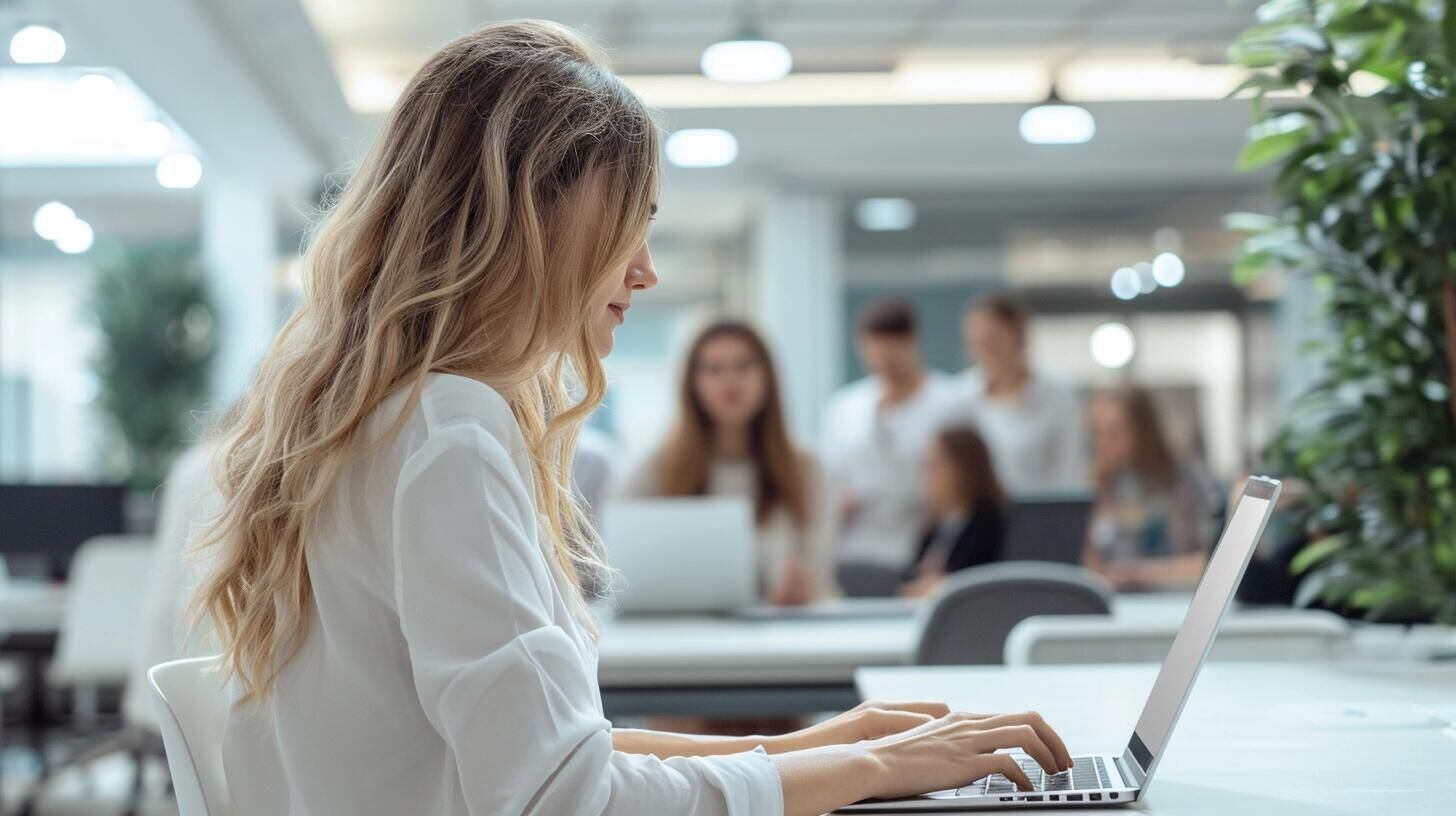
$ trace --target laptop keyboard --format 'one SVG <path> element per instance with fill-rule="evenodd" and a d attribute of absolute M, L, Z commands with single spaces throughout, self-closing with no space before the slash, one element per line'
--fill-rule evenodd
<path fill-rule="evenodd" d="M 1013 755 L 1037 792 L 1049 792 L 1099 790 L 1111 787 L 1103 759 L 1099 757 L 1075 757 L 1072 770 L 1054 774 L 1046 774 L 1032 757 L 1024 755 Z M 956 793 L 961 796 L 1007 794 L 1022 793 L 1013 781 L 1001 774 L 997 773 L 958 789 Z"/>

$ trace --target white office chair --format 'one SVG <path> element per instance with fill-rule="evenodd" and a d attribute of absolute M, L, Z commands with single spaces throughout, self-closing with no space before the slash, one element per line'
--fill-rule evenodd
<path fill-rule="evenodd" d="M 149 536 L 107 535 L 88 539 L 77 551 L 71 565 L 65 607 L 55 653 L 47 674 L 47 684 L 71 690 L 73 721 L 82 734 L 95 730 L 101 688 L 124 687 L 139 638 L 145 596 L 151 575 L 153 543 Z M 21 813 L 32 813 L 54 774 L 65 766 L 83 766 L 103 756 L 121 751 L 134 752 L 134 737 L 125 730 L 73 751 L 57 765 L 50 762 L 42 745 L 42 772 L 21 805 Z M 139 771 L 128 813 L 135 812 L 140 775 Z"/>
<path fill-rule="evenodd" d="M 49 677 L 50 683 L 76 689 L 79 717 L 94 716 L 94 694 L 100 687 L 124 685 L 138 640 L 147 589 L 151 580 L 152 542 L 150 536 L 99 536 L 86 541 L 77 552 L 71 566 L 65 610 Z"/>
<path fill-rule="evenodd" d="M 1003 661 L 1008 665 L 1162 662 L 1168 653 L 1182 620 L 1130 621 L 1103 615 L 1034 616 L 1017 623 L 1006 637 Z M 1232 611 L 1221 624 L 1209 658 L 1224 661 L 1325 661 L 1345 656 L 1350 642 L 1350 625 L 1334 613 L 1318 610 Z"/>
<path fill-rule="evenodd" d="M 157 711 L 180 816 L 231 816 L 232 806 L 223 764 L 222 747 L 228 708 L 228 699 L 223 676 L 217 669 L 217 656 L 174 661 L 154 667 L 147 673 Z"/>

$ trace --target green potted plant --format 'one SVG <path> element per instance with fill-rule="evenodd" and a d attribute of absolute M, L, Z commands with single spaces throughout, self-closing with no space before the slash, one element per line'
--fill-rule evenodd
<path fill-rule="evenodd" d="M 1252 231 L 1234 273 L 1243 281 L 1272 268 L 1312 277 L 1327 323 L 1323 339 L 1312 344 L 1323 365 L 1316 384 L 1298 399 L 1271 451 L 1274 467 L 1309 484 L 1306 524 L 1313 536 L 1293 565 L 1330 605 L 1376 620 L 1456 622 L 1456 345 L 1456 8 L 1428 0 L 1275 0 L 1258 7 L 1258 24 L 1235 43 L 1231 58 L 1256 72 L 1246 87 L 1255 90 L 1256 120 L 1239 162 L 1242 168 L 1272 167 L 1280 213 L 1268 218 L 1234 217 L 1234 226 Z"/>
<path fill-rule="evenodd" d="M 136 491 L 151 492 L 161 483 L 173 456 L 188 438 L 196 421 L 192 414 L 205 400 L 216 342 L 213 311 L 209 302 L 204 275 L 195 248 L 184 244 L 156 243 L 118 248 L 98 263 L 92 311 L 102 337 L 93 365 L 100 384 L 99 402 L 118 432 L 117 443 L 106 453 L 112 470 Z"/>

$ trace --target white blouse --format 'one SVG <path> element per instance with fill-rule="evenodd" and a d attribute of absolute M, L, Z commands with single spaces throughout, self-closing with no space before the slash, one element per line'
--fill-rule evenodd
<path fill-rule="evenodd" d="M 838 556 L 841 561 L 871 563 L 901 569 L 914 558 L 920 533 L 929 511 L 922 476 L 922 464 L 935 434 L 954 415 L 956 394 L 949 378 L 940 372 L 927 369 L 921 387 L 907 399 L 892 405 L 883 405 L 883 385 L 877 377 L 867 377 L 838 389 L 826 406 L 821 435 L 824 467 L 838 504 L 849 499 L 855 510 L 843 521 Z"/>
<path fill-rule="evenodd" d="M 966 371 L 957 378 L 959 419 L 973 423 L 980 431 L 990 451 L 997 476 L 1006 490 L 1016 496 L 1088 490 L 1088 465 L 1083 431 L 1085 424 L 1083 408 L 1076 394 L 1069 388 L 1039 375 L 1033 375 L 1022 394 L 1010 399 L 990 396 L 983 370 L 978 368 Z"/>
<path fill-rule="evenodd" d="M 307 559 L 313 596 L 306 637 L 263 701 L 233 701 L 224 738 L 224 763 L 236 812 L 303 815 L 496 814 L 782 814 L 782 793 L 776 769 L 763 750 L 729 756 L 661 759 L 614 751 L 597 684 L 595 645 L 570 608 L 565 581 L 538 537 L 529 454 L 504 398 L 484 384 L 457 376 L 434 374 L 398 434 L 373 447 L 404 405 L 402 393 L 389 399 L 364 428 L 359 457 L 342 473 L 307 537 Z"/>

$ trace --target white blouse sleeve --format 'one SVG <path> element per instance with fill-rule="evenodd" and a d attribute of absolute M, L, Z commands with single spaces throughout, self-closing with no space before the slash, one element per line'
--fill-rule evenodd
<path fill-rule="evenodd" d="M 614 752 L 610 724 L 600 713 L 599 689 L 581 649 L 551 615 L 554 593 L 551 569 L 537 543 L 532 493 L 500 442 L 480 425 L 466 423 L 438 430 L 404 464 L 394 497 L 395 597 L 418 697 L 427 717 L 452 751 L 466 810 L 473 814 L 665 814 L 729 816 L 782 813 L 782 793 L 776 769 L 763 751 L 728 756 L 667 759 Z"/>

